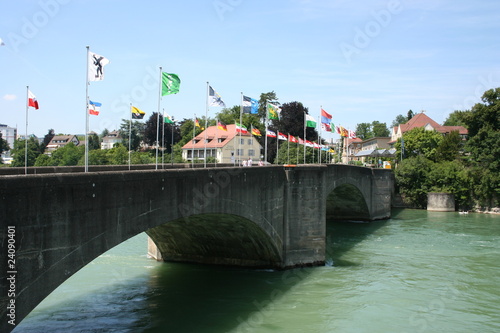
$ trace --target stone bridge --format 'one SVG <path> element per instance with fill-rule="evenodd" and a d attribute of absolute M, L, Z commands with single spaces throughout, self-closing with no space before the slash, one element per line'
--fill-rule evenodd
<path fill-rule="evenodd" d="M 1 240 L 0 295 L 1 332 L 8 332 L 48 295 L 68 278 L 101 254 L 141 232 L 146 232 L 155 244 L 163 260 L 213 264 L 284 269 L 298 266 L 323 264 L 325 259 L 326 218 L 368 220 L 390 218 L 393 178 L 390 170 L 374 169 L 343 165 L 301 165 L 241 168 L 220 167 L 216 168 L 66 173 L 0 176 L 0 236 Z"/>

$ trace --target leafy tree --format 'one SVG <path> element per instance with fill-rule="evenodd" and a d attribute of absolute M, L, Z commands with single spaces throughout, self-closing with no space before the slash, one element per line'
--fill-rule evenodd
<path fill-rule="evenodd" d="M 99 136 L 95 133 L 93 133 L 88 136 L 89 143 L 88 141 L 89 148 L 89 152 L 93 150 L 100 149 L 100 140 Z"/>
<path fill-rule="evenodd" d="M 296 102 L 285 103 L 281 107 L 282 111 L 279 120 L 273 120 L 273 124 L 272 128 L 285 134 L 289 134 L 298 137 L 303 137 L 304 129 L 304 113 L 308 114 L 308 108 L 304 107 L 302 103 L 294 101 Z M 317 140 L 318 134 L 314 128 L 309 128 L 309 126 L 306 130 L 306 135 L 308 140 L 312 141 Z"/>
<path fill-rule="evenodd" d="M 99 136 L 101 139 L 102 141 L 102 138 L 107 137 L 105 136 L 109 135 L 109 131 L 106 127 L 101 133 Z"/>
<path fill-rule="evenodd" d="M 411 109 L 410 109 L 407 114 L 407 121 L 411 120 L 415 114 L 414 113 Z"/>
<path fill-rule="evenodd" d="M 155 146 L 157 138 L 157 129 L 158 131 L 158 140 L 161 147 L 165 147 L 167 152 L 170 153 L 171 151 L 172 137 L 173 132 L 173 137 L 174 143 L 180 141 L 181 137 L 179 128 L 174 124 L 167 124 L 163 121 L 163 117 L 160 113 L 159 118 L 157 112 L 153 112 L 149 119 L 145 122 L 144 141 L 145 143 L 151 146 Z M 160 122 L 159 126 L 157 126 L 158 122 L 158 118 Z"/>
<path fill-rule="evenodd" d="M 402 161 L 395 170 L 395 178 L 405 203 L 410 204 L 418 208 L 424 208 L 427 204 L 427 194 L 429 191 L 427 184 L 427 177 L 433 166 L 433 162 L 421 155 L 416 155 Z"/>
<path fill-rule="evenodd" d="M 455 111 L 451 113 L 450 113 L 448 117 L 443 124 L 443 126 L 460 126 L 467 127 L 466 123 L 464 121 L 465 116 L 468 111 Z"/>
<path fill-rule="evenodd" d="M 396 116 L 396 117 L 393 121 L 391 125 L 391 127 L 396 127 L 401 124 L 405 124 L 408 120 L 408 118 L 400 114 Z"/>
<path fill-rule="evenodd" d="M 452 161 L 458 158 L 463 145 L 462 140 L 458 131 L 452 131 L 452 132 L 444 136 L 441 141 L 436 150 L 436 161 Z"/>
<path fill-rule="evenodd" d="M 465 145 L 465 149 L 469 154 L 469 162 L 476 172 L 475 177 L 475 193 L 490 207 L 499 203 L 500 193 L 500 88 L 487 90 L 482 97 L 483 103 L 478 103 L 468 112 L 463 113 L 463 121 L 467 126 L 469 139 Z"/>
<path fill-rule="evenodd" d="M 51 157 L 52 161 L 52 165 L 61 166 L 72 166 L 80 164 L 82 165 L 83 163 L 85 153 L 85 149 L 84 145 L 76 146 L 71 142 L 64 146 L 57 149 L 57 150 L 53 151 Z M 79 163 L 80 159 L 83 162 Z"/>
<path fill-rule="evenodd" d="M 468 207 L 471 199 L 471 179 L 463 163 L 457 160 L 450 161 L 444 161 L 440 163 L 433 163 L 431 168 L 426 177 L 426 187 L 429 192 L 444 192 L 453 194 L 455 199 L 455 203 L 457 207 Z"/>
<path fill-rule="evenodd" d="M 106 149 L 95 149 L 93 150 L 89 150 L 89 165 L 108 165 L 109 163 L 108 150 Z"/>
<path fill-rule="evenodd" d="M 108 150 L 108 154 L 109 164 L 114 165 L 120 165 L 127 164 L 128 162 L 128 148 L 126 148 L 122 145 L 117 145 L 119 146 L 113 147 L 114 148 Z"/>
<path fill-rule="evenodd" d="M 404 146 L 404 157 L 413 157 L 421 155 L 431 160 L 436 160 L 436 152 L 439 145 L 442 139 L 442 135 L 435 131 L 431 130 L 426 130 L 423 127 L 419 128 L 415 128 L 403 134 Z M 401 152 L 401 139 L 397 139 L 399 140 L 395 143 L 395 148 L 397 149 L 396 156 L 400 156 Z"/>
<path fill-rule="evenodd" d="M 119 132 L 122 139 L 123 146 L 129 148 L 129 129 L 131 125 L 130 135 L 131 139 L 131 150 L 136 150 L 139 148 L 142 141 L 145 127 L 144 123 L 137 121 L 131 121 L 126 119 L 122 119 L 122 122 L 120 126 Z"/>
<path fill-rule="evenodd" d="M 372 130 L 374 138 L 375 137 L 388 137 L 390 134 L 389 129 L 388 131 L 386 123 L 381 123 L 378 121 L 373 121 L 371 125 Z"/>
<path fill-rule="evenodd" d="M 34 166 L 39 167 L 48 166 L 52 166 L 52 161 L 51 157 L 45 154 L 40 154 L 36 159 L 34 165 Z"/>
<path fill-rule="evenodd" d="M 45 135 L 43 140 L 43 144 L 41 148 L 41 153 L 43 153 L 45 149 L 55 135 L 55 133 L 54 129 L 49 129 L 47 134 Z"/>
<path fill-rule="evenodd" d="M 356 127 L 356 136 L 359 138 L 363 140 L 366 140 L 373 137 L 373 133 L 371 128 L 371 124 L 369 123 L 358 123 Z"/>
<path fill-rule="evenodd" d="M 10 148 L 7 142 L 7 141 L 2 138 L 2 134 L 0 131 L 0 155 L 4 152 L 10 150 Z M 0 156 L 0 163 L 4 163 L 3 162 Z"/>
<path fill-rule="evenodd" d="M 13 160 L 11 165 L 15 167 L 20 167 L 25 166 L 25 143 L 26 143 L 24 139 L 19 139 L 14 141 L 14 147 L 11 152 L 13 156 Z M 38 139 L 37 141 L 32 135 L 28 140 L 27 166 L 33 166 L 37 157 L 40 155 L 41 148 Z"/>

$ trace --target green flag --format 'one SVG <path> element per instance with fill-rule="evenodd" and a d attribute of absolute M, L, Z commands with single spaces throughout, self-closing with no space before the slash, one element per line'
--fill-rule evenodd
<path fill-rule="evenodd" d="M 270 119 L 274 119 L 278 120 L 279 119 L 279 115 L 282 109 L 277 106 L 270 103 L 267 103 L 267 107 L 268 117 Z"/>
<path fill-rule="evenodd" d="M 179 92 L 180 81 L 179 76 L 175 74 L 162 72 L 162 96 L 171 94 L 175 94 Z"/>
<path fill-rule="evenodd" d="M 167 114 L 165 114 L 164 119 L 164 123 L 171 124 L 175 123 L 174 122 L 172 119 L 172 117 Z"/>

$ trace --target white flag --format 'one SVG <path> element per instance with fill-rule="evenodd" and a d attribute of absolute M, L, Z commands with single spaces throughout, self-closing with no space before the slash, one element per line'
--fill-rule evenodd
<path fill-rule="evenodd" d="M 108 64 L 109 64 L 110 61 L 106 58 L 100 55 L 96 54 L 92 52 L 89 52 L 89 57 L 88 61 L 89 65 L 88 72 L 88 81 L 99 81 L 103 80 L 104 76 L 104 66 Z"/>
<path fill-rule="evenodd" d="M 0 39 L 0 46 L 4 46 L 5 44 L 1 38 Z"/>
<path fill-rule="evenodd" d="M 220 95 L 210 86 L 209 87 L 208 106 L 216 106 L 225 107 L 225 104 Z"/>

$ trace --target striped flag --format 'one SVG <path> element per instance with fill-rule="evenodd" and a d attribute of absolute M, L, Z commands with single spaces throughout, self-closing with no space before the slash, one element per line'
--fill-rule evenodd
<path fill-rule="evenodd" d="M 100 108 L 102 104 L 98 102 L 94 102 L 90 100 L 89 101 L 89 114 L 92 115 L 99 115 L 100 109 Z"/>

